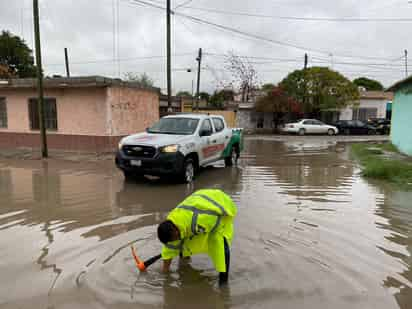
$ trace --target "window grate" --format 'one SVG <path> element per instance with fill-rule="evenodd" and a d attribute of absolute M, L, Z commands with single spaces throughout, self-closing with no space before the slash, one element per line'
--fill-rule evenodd
<path fill-rule="evenodd" d="M 44 98 L 44 115 L 45 129 L 53 131 L 57 131 L 58 127 L 57 118 L 57 113 L 56 98 Z M 29 112 L 30 126 L 31 130 L 39 130 L 40 126 L 38 114 L 38 98 L 30 98 L 29 101 Z"/>
<path fill-rule="evenodd" d="M 7 110 L 6 99 L 4 98 L 0 98 L 0 128 L 7 128 L 8 126 Z"/>

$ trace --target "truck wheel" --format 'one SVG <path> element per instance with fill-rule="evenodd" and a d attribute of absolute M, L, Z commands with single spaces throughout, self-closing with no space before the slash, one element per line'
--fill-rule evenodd
<path fill-rule="evenodd" d="M 135 173 L 128 171 L 123 171 L 124 177 L 126 182 L 134 182 L 140 180 L 140 181 L 145 180 L 145 176 L 143 174 Z"/>
<path fill-rule="evenodd" d="M 123 172 L 125 180 L 125 181 L 129 182 L 135 180 L 135 177 L 133 173 L 129 171 L 125 171 L 125 169 Z"/>
<path fill-rule="evenodd" d="M 231 152 L 229 156 L 225 158 L 225 166 L 227 167 L 231 166 L 236 165 L 239 157 L 240 156 L 239 149 L 238 145 L 234 145 L 231 150 Z"/>
<path fill-rule="evenodd" d="M 195 166 L 194 161 L 190 158 L 189 158 L 184 161 L 184 162 L 182 170 L 180 177 L 182 182 L 185 183 L 190 183 L 194 180 L 195 174 Z"/>

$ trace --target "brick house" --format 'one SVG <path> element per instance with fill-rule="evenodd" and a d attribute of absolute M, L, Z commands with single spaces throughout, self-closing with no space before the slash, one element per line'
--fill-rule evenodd
<path fill-rule="evenodd" d="M 45 113 L 45 124 L 47 129 L 48 145 L 50 149 L 76 150 L 98 152 L 113 151 L 121 137 L 143 130 L 159 119 L 159 88 L 143 88 L 136 83 L 96 76 L 88 77 L 52 78 L 44 80 Z M 9 80 L 0 80 L 0 148 L 17 148 L 21 147 L 40 148 L 40 141 L 36 81 L 36 79 L 11 79 Z"/>

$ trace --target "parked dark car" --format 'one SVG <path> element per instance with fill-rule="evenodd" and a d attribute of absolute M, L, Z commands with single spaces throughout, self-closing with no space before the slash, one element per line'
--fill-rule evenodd
<path fill-rule="evenodd" d="M 391 122 L 389 119 L 381 118 L 372 118 L 368 120 L 368 124 L 375 127 L 377 131 L 378 134 L 387 135 L 391 134 L 390 133 L 391 127 Z"/>
<path fill-rule="evenodd" d="M 350 135 L 352 134 L 356 134 L 360 135 L 364 134 L 373 135 L 377 134 L 376 128 L 375 127 L 358 120 L 340 120 L 335 123 L 335 125 L 339 130 L 340 134 Z"/>

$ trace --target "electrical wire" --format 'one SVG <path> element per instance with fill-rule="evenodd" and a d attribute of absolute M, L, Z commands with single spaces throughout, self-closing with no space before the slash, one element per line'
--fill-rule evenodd
<path fill-rule="evenodd" d="M 94 60 L 86 61 L 70 62 L 70 65 L 95 64 L 106 63 L 114 63 L 118 61 L 123 62 L 135 61 L 140 60 L 162 59 L 166 58 L 166 56 L 145 56 L 143 57 L 124 58 L 114 59 L 110 59 Z M 176 57 L 180 57 L 193 56 L 196 54 L 194 53 L 182 53 L 178 54 L 173 54 L 172 56 Z M 57 63 L 47 64 L 47 63 L 44 65 L 51 66 L 63 66 L 66 64 L 62 63 Z"/>
<path fill-rule="evenodd" d="M 189 15 L 178 12 L 172 11 L 171 14 L 191 20 L 193 22 L 200 24 L 208 25 L 213 27 L 227 32 L 234 33 L 241 35 L 241 36 L 282 46 L 287 47 L 293 48 L 298 50 L 309 51 L 316 53 L 328 55 L 333 54 L 339 57 L 348 58 L 371 59 L 388 60 L 388 58 L 374 57 L 359 56 L 338 54 L 339 53 L 333 53 L 329 51 L 311 48 L 288 42 L 285 42 L 264 37 L 264 36 L 246 32 L 238 29 L 219 24 L 203 19 Z M 165 8 L 161 6 L 141 0 L 132 0 L 134 3 L 155 8 L 165 10 Z"/>
<path fill-rule="evenodd" d="M 175 10 L 176 10 L 182 7 L 186 7 L 187 5 L 188 4 L 192 2 L 194 0 L 189 0 L 182 2 L 183 3 L 177 5 L 174 9 Z"/>
<path fill-rule="evenodd" d="M 330 17 L 307 17 L 285 16 L 281 16 L 258 14 L 239 12 L 227 11 L 215 9 L 202 8 L 198 7 L 185 6 L 183 9 L 202 11 L 212 13 L 225 15 L 250 17 L 270 19 L 274 19 L 290 21 L 313 21 L 317 22 L 321 21 L 330 22 L 412 22 L 412 18 L 366 18 L 344 17 L 338 17 L 334 18 Z"/>

